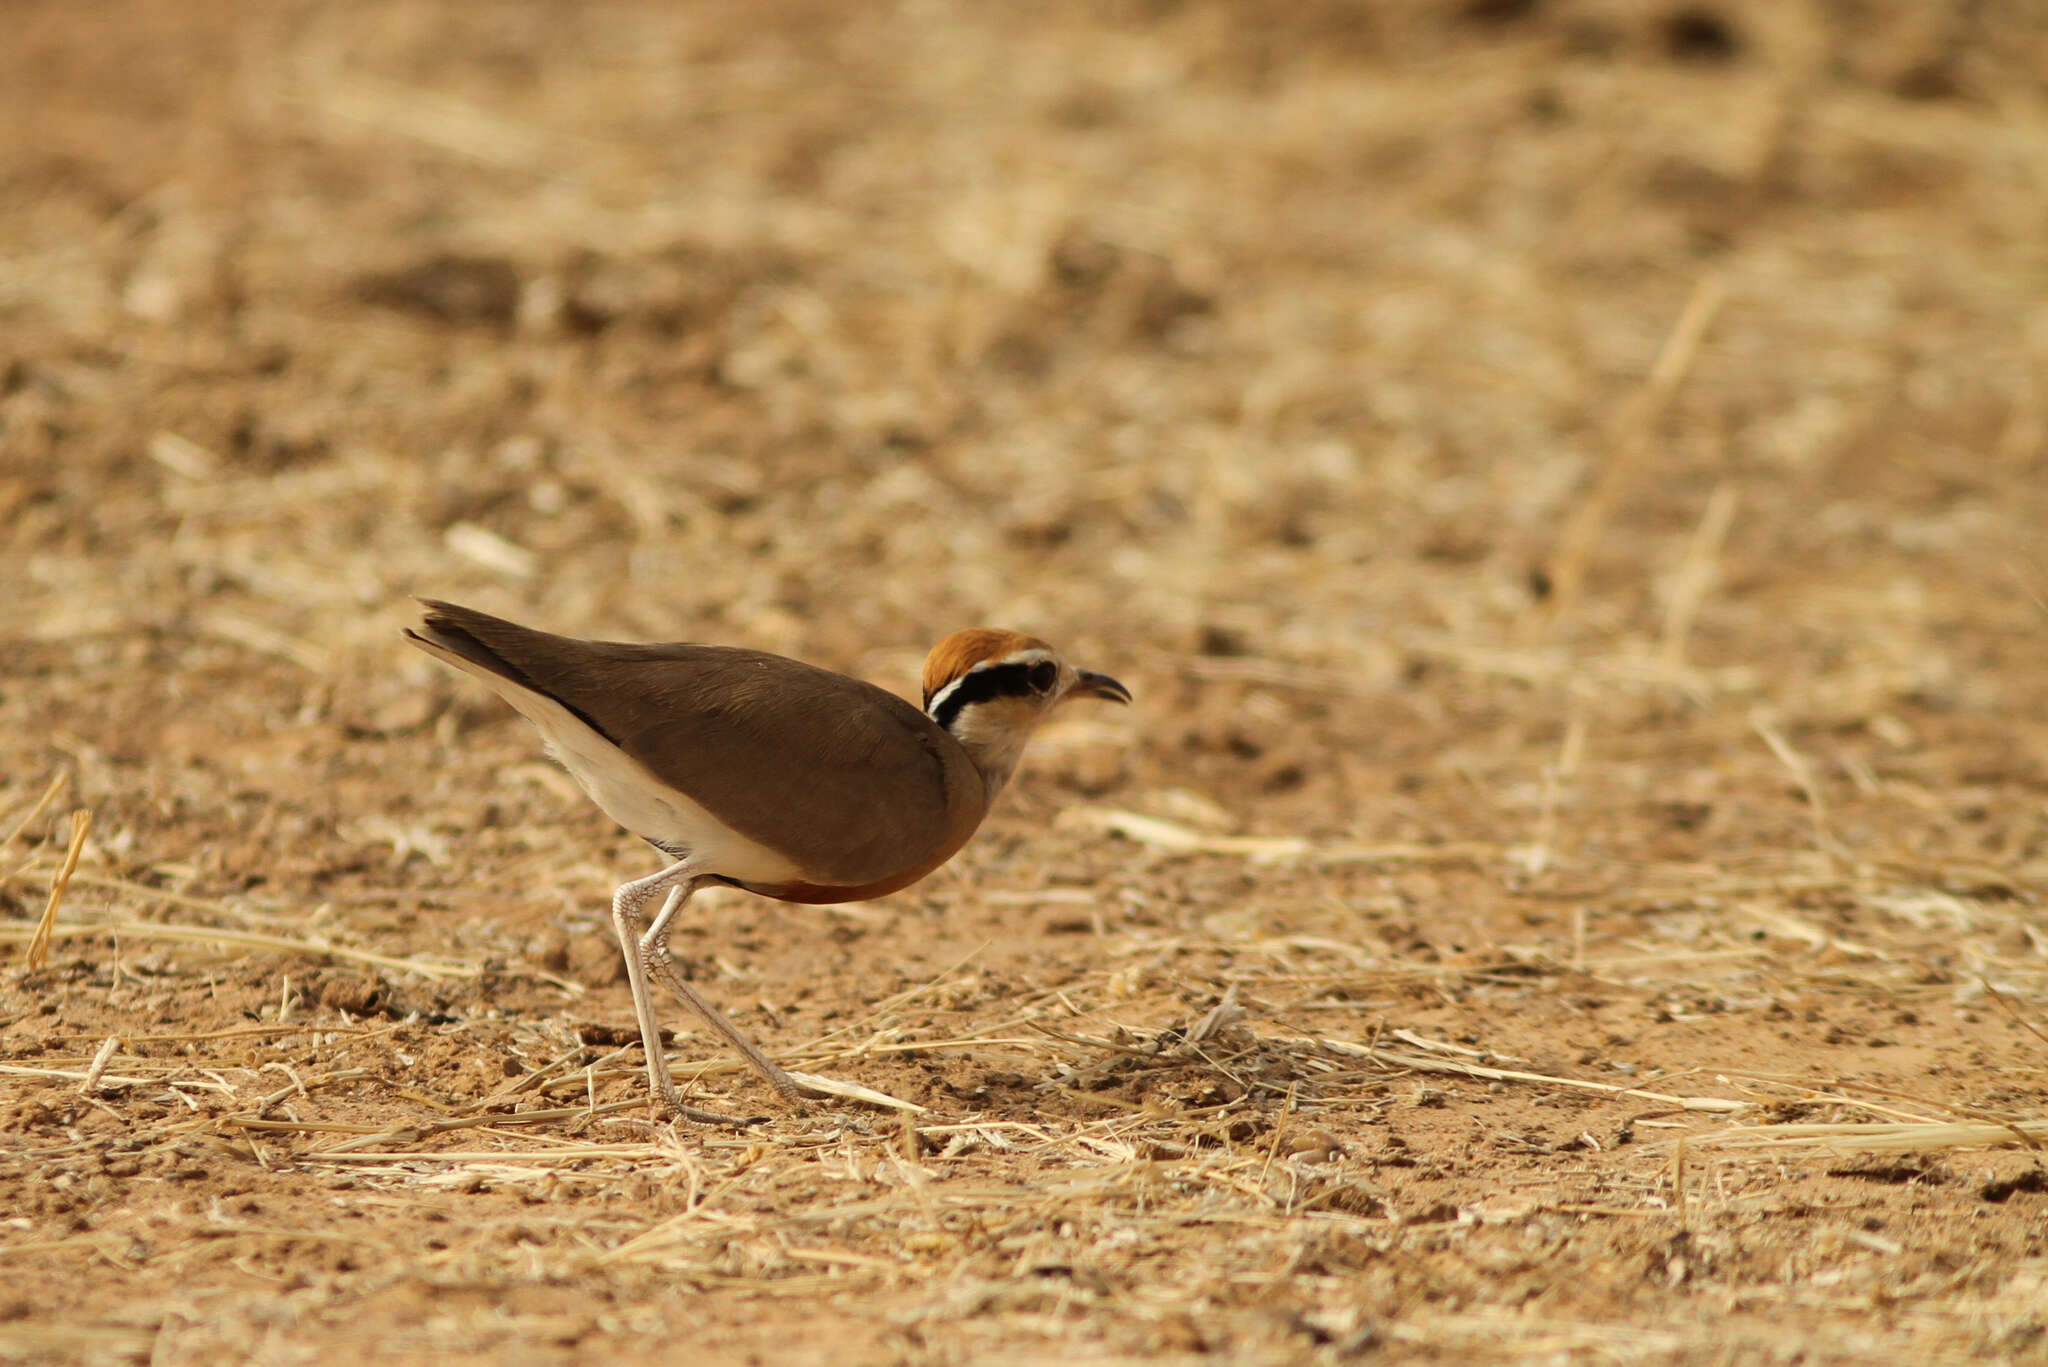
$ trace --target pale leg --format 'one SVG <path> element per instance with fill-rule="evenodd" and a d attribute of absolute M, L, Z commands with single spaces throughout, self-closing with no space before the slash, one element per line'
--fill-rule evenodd
<path fill-rule="evenodd" d="M 656 1102 L 676 1118 L 714 1124 L 744 1124 L 749 1122 L 688 1106 L 682 1100 L 673 1083 L 661 1043 L 660 1027 L 647 981 L 647 954 L 644 946 L 645 924 L 641 909 L 654 893 L 683 879 L 670 900 L 687 893 L 696 874 L 686 859 L 647 877 L 619 886 L 613 897 L 613 919 L 626 961 L 629 984 L 642 1037 L 650 1085 Z"/>
<path fill-rule="evenodd" d="M 642 966 L 693 1010 L 785 1097 L 794 1099 L 803 1095 L 795 1082 L 679 974 L 668 952 L 667 941 L 673 918 L 695 890 L 696 879 L 672 885 L 663 906 L 638 944 Z"/>

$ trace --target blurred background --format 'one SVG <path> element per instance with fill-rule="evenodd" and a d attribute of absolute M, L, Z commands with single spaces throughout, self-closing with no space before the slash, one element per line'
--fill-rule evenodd
<path fill-rule="evenodd" d="M 253 829 L 262 859 L 361 810 L 411 802 L 384 777 L 437 716 L 516 744 L 511 717 L 396 645 L 410 592 L 453 597 L 573 634 L 723 640 L 793 653 L 909 689 L 926 644 L 968 622 L 1024 628 L 1145 686 L 1132 719 L 1082 721 L 1047 747 L 1061 782 L 1084 793 L 1182 791 L 1215 824 L 1407 839 L 1527 837 L 1559 757 L 1661 758 L 1674 793 L 1713 787 L 1720 746 L 1774 774 L 1755 716 L 1867 747 L 1834 777 L 1866 797 L 1872 757 L 1960 745 L 2040 786 L 2048 461 L 2048 20 L 2035 4 L 1439 0 L 1389 4 L 435 4 L 19 4 L 0 65 L 0 483 L 8 782 L 26 793 L 65 755 L 91 798 L 127 808 L 128 841 Z M 233 762 L 262 813 L 221 814 L 217 766 Z M 1620 846 L 1730 833 L 1656 819 Z M 1787 814 L 1745 834 L 1803 830 L 1796 795 Z"/>

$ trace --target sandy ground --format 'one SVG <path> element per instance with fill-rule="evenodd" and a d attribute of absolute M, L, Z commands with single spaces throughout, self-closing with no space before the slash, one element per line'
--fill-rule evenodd
<path fill-rule="evenodd" d="M 1570 0 L 1259 4 L 22 3 L 0 43 L 0 1304 L 0 1359 L 29 1362 L 1109 1362 L 1930 1363 L 2048 1360 L 2048 606 L 2048 20 L 2031 0 L 1656 4 Z M 923 885 L 858 907 L 787 908 L 734 892 L 693 902 L 674 941 L 687 973 L 781 1058 L 924 1108 L 781 1103 L 671 1007 L 671 1055 L 701 1104 L 765 1120 L 744 1132 L 654 1123 L 605 899 L 655 858 L 585 805 L 510 710 L 401 643 L 412 592 L 454 598 L 575 635 L 733 642 L 795 654 L 909 692 L 931 640 L 984 621 L 1039 633 L 1136 690 L 1135 707 L 1071 712 L 1045 734 L 976 843 Z M 46 942 L 34 945 L 78 812 L 91 814 Z"/>

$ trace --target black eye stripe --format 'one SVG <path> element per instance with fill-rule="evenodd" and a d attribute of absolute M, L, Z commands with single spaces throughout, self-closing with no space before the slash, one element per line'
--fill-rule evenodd
<path fill-rule="evenodd" d="M 948 729 L 965 706 L 1007 696 L 1033 696 L 1047 690 L 1057 678 L 1057 668 L 1049 661 L 1029 663 L 1019 661 L 977 669 L 964 676 L 946 695 L 932 716 L 939 726 Z"/>

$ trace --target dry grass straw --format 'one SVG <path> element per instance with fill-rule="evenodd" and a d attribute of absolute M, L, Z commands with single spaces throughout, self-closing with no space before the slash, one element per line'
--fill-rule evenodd
<path fill-rule="evenodd" d="M 107 1066 L 120 1045 L 120 1037 L 116 1035 L 107 1037 L 95 1054 L 78 1089 L 80 1094 L 90 1096 L 99 1089 Z"/>
<path fill-rule="evenodd" d="M 46 967 L 58 912 L 81 855 L 91 823 L 91 813 L 81 808 L 73 812 L 71 835 L 64 858 L 53 879 L 48 899 L 43 912 L 29 938 L 25 956 L 26 966 L 33 971 Z"/>
<path fill-rule="evenodd" d="M 93 1092 L 101 1089 L 144 1086 L 162 1079 L 125 1073 L 110 1073 L 106 1069 L 114 1051 L 103 1048 L 101 1055 L 96 1055 L 87 1067 L 80 1069 L 0 1063 L 0 1074 L 17 1077 L 78 1082 L 80 1092 Z"/>
<path fill-rule="evenodd" d="M 1318 1043 L 1343 1053 L 1365 1057 L 1388 1066 L 1419 1071 L 1465 1076 L 1486 1080 L 1519 1082 L 1541 1087 L 1591 1092 L 1616 1097 L 1631 1097 L 1658 1102 L 1684 1110 L 1732 1115 L 1753 1109 L 1754 1103 L 1738 1100 L 1662 1093 L 1640 1088 L 1495 1067 L 1476 1063 L 1384 1049 L 1344 1041 L 1318 1040 L 1303 1043 Z"/>
<path fill-rule="evenodd" d="M 0 839 L 0 854 L 4 854 L 8 847 L 30 826 L 36 821 L 55 799 L 69 778 L 67 771 L 59 770 L 53 776 L 43 792 L 27 813 L 14 823 Z"/>
<path fill-rule="evenodd" d="M 334 942 L 323 936 L 301 936 L 215 926 L 136 920 L 90 920 L 56 926 L 56 909 L 71 882 L 106 888 L 144 902 L 183 907 L 226 918 L 274 924 L 285 918 L 261 915 L 214 900 L 196 897 L 107 874 L 77 871 L 90 814 L 74 814 L 72 842 L 54 876 L 50 903 L 35 928 L 0 922 L 0 942 L 28 940 L 33 967 L 47 963 L 50 944 L 57 940 L 105 937 L 121 940 L 188 945 L 218 950 L 271 953 L 359 964 L 366 967 L 411 974 L 434 980 L 475 979 L 485 972 L 481 965 L 394 956 Z M 506 971 L 538 979 L 574 997 L 586 994 L 582 983 L 527 965 L 515 965 Z M 33 871 L 33 860 L 14 873 Z"/>
<path fill-rule="evenodd" d="M 1847 860 L 1850 856 L 1832 832 L 1826 797 L 1809 763 L 1786 738 L 1779 727 L 1762 709 L 1751 712 L 1750 724 L 1780 763 L 1790 772 L 1805 798 L 1813 828 L 1815 844 L 1831 857 Z"/>
<path fill-rule="evenodd" d="M 1560 687 L 1577 697 L 1594 697 L 1610 692 L 1629 694 L 1668 690 L 1702 705 L 1722 696 L 1752 694 L 1760 687 L 1753 670 L 1738 666 L 1707 670 L 1670 662 L 1632 648 L 1598 653 L 1558 646 L 1503 647 L 1427 631 L 1408 631 L 1400 636 L 1404 647 L 1423 657 L 1441 660 L 1469 672 L 1549 687 Z"/>
<path fill-rule="evenodd" d="M 1740 485 L 1726 480 L 1713 489 L 1668 594 L 1657 656 L 1665 667 L 1675 672 L 1684 669 L 1688 640 L 1699 609 L 1713 585 L 1718 569 L 1718 557 L 1740 503 Z"/>
<path fill-rule="evenodd" d="M 401 958 L 334 944 L 323 939 L 290 937 L 221 928 L 166 923 L 125 921 L 76 924 L 46 931 L 41 923 L 33 930 L 18 926 L 0 925 L 0 941 L 33 939 L 41 932 L 45 940 L 100 937 L 202 946 L 222 950 L 243 950 L 330 959 L 438 979 L 475 978 L 483 972 L 481 966 Z M 553 979 L 535 970 L 526 970 Z"/>
<path fill-rule="evenodd" d="M 2040 1151 L 2048 1141 L 2048 1121 L 1974 1122 L 1896 1122 L 1798 1123 L 1736 1128 L 1694 1138 L 1692 1143 L 1729 1148 L 1781 1151 L 1814 1150 L 1838 1152 L 1938 1152 L 1942 1150 L 2014 1147 Z"/>
<path fill-rule="evenodd" d="M 1502 852 L 1497 846 L 1474 843 L 1433 845 L 1411 844 L 1364 845 L 1313 841 L 1299 837 L 1230 836 L 1206 834 L 1184 824 L 1123 809 L 1072 807 L 1061 810 L 1055 824 L 1061 827 L 1110 833 L 1174 855 L 1211 854 L 1244 858 L 1252 862 L 1304 862 L 1314 864 L 1367 864 L 1466 863 L 1500 858 Z"/>
<path fill-rule="evenodd" d="M 1716 276 L 1699 280 L 1664 344 L 1643 391 L 1623 409 L 1614 431 L 1609 434 L 1609 452 L 1596 485 L 1576 504 L 1545 567 L 1551 590 L 1542 611 L 1530 619 L 1530 638 L 1537 641 L 1577 606 L 1596 549 L 1637 467 L 1650 448 L 1656 426 L 1694 362 L 1707 331 L 1727 297 L 1726 285 Z"/>
<path fill-rule="evenodd" d="M 334 657 L 331 651 L 314 642 L 270 626 L 242 614 L 213 607 L 195 615 L 193 626 L 198 632 L 242 647 L 257 654 L 268 655 L 287 661 L 311 675 L 324 676 L 333 670 Z"/>
<path fill-rule="evenodd" d="M 284 82 L 272 94 L 282 105 L 301 107 L 335 136 L 353 141 L 361 129 L 395 135 L 486 166 L 532 174 L 557 174 L 562 167 L 586 164 L 592 150 L 529 122 L 512 118 L 465 99 L 410 83 L 333 69 L 328 61 L 307 60 L 303 78 Z"/>
<path fill-rule="evenodd" d="M 2015 1023 L 2045 1045 L 2048 1045 L 2048 1033 L 2028 1019 L 1996 985 L 1980 975 L 1977 983 L 1986 993 Z"/>
<path fill-rule="evenodd" d="M 1535 831 L 1529 846 L 1517 853 L 1522 866 L 1532 876 L 1541 876 L 1550 866 L 1554 844 L 1558 831 L 1558 809 L 1563 785 L 1574 776 L 1583 757 L 1588 729 L 1588 720 L 1584 709 L 1575 707 L 1567 724 L 1555 760 L 1544 766 L 1542 773 L 1542 789 Z"/>

